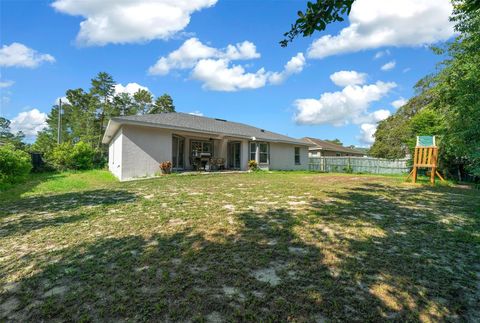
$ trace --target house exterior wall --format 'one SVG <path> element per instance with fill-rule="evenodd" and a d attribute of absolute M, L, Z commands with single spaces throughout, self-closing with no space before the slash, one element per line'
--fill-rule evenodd
<path fill-rule="evenodd" d="M 158 128 L 137 126 L 131 125 L 123 125 L 114 137 L 109 144 L 109 169 L 115 176 L 121 180 L 125 180 L 142 177 L 150 177 L 159 172 L 159 164 L 164 161 L 172 161 L 172 136 L 176 135 L 174 131 Z M 274 170 L 303 170 L 308 169 L 308 148 L 304 146 L 297 146 L 292 144 L 274 143 L 269 143 L 269 164 L 262 165 L 264 168 Z M 250 141 L 245 139 L 224 138 L 214 140 L 214 157 L 219 157 L 224 158 L 226 163 L 228 159 L 227 145 L 229 141 L 240 142 L 241 162 L 240 161 L 241 170 L 247 170 L 249 158 L 249 145 Z M 190 152 L 190 144 L 192 140 L 201 139 L 193 134 L 192 136 L 182 135 L 185 140 L 184 157 L 185 155 L 185 169 L 191 169 Z M 300 147 L 300 165 L 295 165 L 295 147 Z"/>
<path fill-rule="evenodd" d="M 172 132 L 165 129 L 124 125 L 122 128 L 123 143 L 122 152 L 123 152 L 121 180 L 131 179 L 136 177 L 153 176 L 160 171 L 159 164 L 164 161 L 172 161 Z"/>
<path fill-rule="evenodd" d="M 109 156 L 108 165 L 109 169 L 117 178 L 121 179 L 122 175 L 122 140 L 123 138 L 122 133 L 122 129 L 120 129 L 111 141 L 109 145 Z"/>
<path fill-rule="evenodd" d="M 298 146 L 291 144 L 274 143 L 270 143 L 270 157 L 269 170 L 308 170 L 308 148 L 304 146 Z M 295 164 L 295 147 L 300 147 L 300 164 Z"/>

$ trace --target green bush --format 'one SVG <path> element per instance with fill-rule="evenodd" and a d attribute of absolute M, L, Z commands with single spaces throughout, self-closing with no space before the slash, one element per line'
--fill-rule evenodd
<path fill-rule="evenodd" d="M 32 168 L 31 159 L 30 155 L 26 152 L 15 148 L 12 144 L 0 145 L 0 183 L 6 183 L 10 184 L 22 181 L 27 177 Z"/>
<path fill-rule="evenodd" d="M 81 170 L 92 169 L 94 166 L 95 150 L 91 146 L 81 141 L 75 144 L 71 153 L 71 158 L 72 168 Z"/>
<path fill-rule="evenodd" d="M 248 163 L 248 169 L 252 171 L 255 171 L 259 169 L 258 167 L 258 163 L 254 160 L 249 160 Z"/>
<path fill-rule="evenodd" d="M 92 169 L 94 166 L 94 160 L 96 152 L 91 146 L 84 142 L 81 141 L 73 145 L 70 143 L 63 143 L 54 147 L 51 154 L 48 159 L 53 165 L 56 169 L 61 170 L 72 169 L 79 170 L 83 170 Z"/>
<path fill-rule="evenodd" d="M 65 170 L 71 168 L 72 163 L 71 154 L 73 147 L 70 143 L 63 143 L 56 146 L 52 149 L 51 154 L 46 159 L 52 164 L 55 169 L 61 170 Z"/>

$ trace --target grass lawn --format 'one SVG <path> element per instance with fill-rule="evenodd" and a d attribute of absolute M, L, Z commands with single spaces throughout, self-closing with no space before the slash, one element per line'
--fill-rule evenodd
<path fill-rule="evenodd" d="M 0 194 L 0 320 L 21 322 L 49 320 L 88 321 L 310 321 L 379 321 L 387 319 L 398 321 L 478 321 L 480 315 L 480 191 L 463 187 L 405 184 L 401 178 L 376 176 L 302 173 L 267 173 L 190 176 L 173 175 L 150 180 L 120 183 L 103 171 L 53 175 L 37 175 L 28 182 Z"/>

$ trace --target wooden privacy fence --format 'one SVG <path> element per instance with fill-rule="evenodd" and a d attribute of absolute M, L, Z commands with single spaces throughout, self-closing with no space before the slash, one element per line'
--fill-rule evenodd
<path fill-rule="evenodd" d="M 313 171 L 334 172 L 342 172 L 347 173 L 351 172 L 356 173 L 391 174 L 401 174 L 408 173 L 410 169 L 407 165 L 407 159 L 401 159 L 395 160 L 375 158 L 365 157 L 309 157 L 309 170 Z"/>

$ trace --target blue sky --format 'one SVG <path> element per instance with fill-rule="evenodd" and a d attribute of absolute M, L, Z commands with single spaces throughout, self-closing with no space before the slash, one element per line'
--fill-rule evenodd
<path fill-rule="evenodd" d="M 62 97 L 67 89 L 81 87 L 88 90 L 91 78 L 101 71 L 109 72 L 118 84 L 147 87 L 156 97 L 168 92 L 173 98 L 178 112 L 198 112 L 208 116 L 246 123 L 295 137 L 307 136 L 328 139 L 338 138 L 346 144 L 369 145 L 377 122 L 396 110 L 392 102 L 412 97 L 414 83 L 433 70 L 440 59 L 427 46 L 449 39 L 453 34 L 448 18 L 451 8 L 448 0 L 390 0 L 387 6 L 379 7 L 380 0 L 358 0 L 352 11 L 350 18 L 308 38 L 298 38 L 286 48 L 281 48 L 278 43 L 293 21 L 297 11 L 305 7 L 305 1 L 247 1 L 201 0 L 171 3 L 167 0 L 146 0 L 117 2 L 87 0 L 29 1 L 1 0 L 0 59 L 1 115 L 13 120 L 12 129 L 26 131 L 31 141 L 43 124 L 44 118 L 58 97 Z M 152 68 L 162 56 L 162 70 Z M 185 51 L 168 56 L 184 44 Z M 394 67 L 388 70 L 381 70 L 389 61 Z M 288 68 L 283 66 L 295 56 Z M 208 52 L 199 57 L 200 49 Z M 109 21 L 105 26 L 97 21 Z M 88 20 L 81 29 L 80 22 Z"/>

